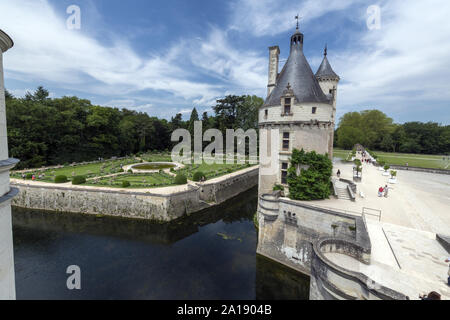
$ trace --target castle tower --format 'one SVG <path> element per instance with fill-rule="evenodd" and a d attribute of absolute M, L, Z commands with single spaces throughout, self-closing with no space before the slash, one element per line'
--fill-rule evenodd
<path fill-rule="evenodd" d="M 14 270 L 13 247 L 11 212 L 11 199 L 19 192 L 14 188 L 10 188 L 9 183 L 9 170 L 14 167 L 19 160 L 8 158 L 7 134 L 6 129 L 6 116 L 5 97 L 3 73 L 3 53 L 13 46 L 13 42 L 7 34 L 0 30 L 0 300 L 15 299 L 15 279 Z"/>
<path fill-rule="evenodd" d="M 333 109 L 333 125 L 330 130 L 331 140 L 330 138 L 331 143 L 329 147 L 329 153 L 332 158 L 333 152 L 334 128 L 336 120 L 336 108 L 337 88 L 340 78 L 333 70 L 327 58 L 327 46 L 325 46 L 324 53 L 324 57 L 322 62 L 318 70 L 315 75 L 323 91 L 328 97 L 332 99 Z"/>
<path fill-rule="evenodd" d="M 286 185 L 287 170 L 289 166 L 289 159 L 294 148 L 309 151 L 315 151 L 321 154 L 329 153 L 331 157 L 333 141 L 330 133 L 334 128 L 335 107 L 332 95 L 325 95 L 319 81 L 313 73 L 310 66 L 303 53 L 304 35 L 299 31 L 298 26 L 290 41 L 290 55 L 281 72 L 274 78 L 275 73 L 278 68 L 278 59 L 279 51 L 278 47 L 270 47 L 270 57 L 269 68 L 273 73 L 269 74 L 268 95 L 264 104 L 259 111 L 260 155 L 259 195 L 272 192 L 274 185 L 279 184 Z"/>

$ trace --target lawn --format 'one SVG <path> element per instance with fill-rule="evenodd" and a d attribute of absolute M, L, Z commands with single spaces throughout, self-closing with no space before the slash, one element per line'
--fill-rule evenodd
<path fill-rule="evenodd" d="M 349 152 L 351 152 L 351 150 L 346 150 L 335 148 L 334 147 L 333 153 L 333 157 L 340 158 L 344 160 L 346 159 Z"/>
<path fill-rule="evenodd" d="M 120 172 L 120 166 L 140 162 L 132 157 L 124 159 L 116 160 L 106 160 L 101 162 L 88 164 L 82 164 L 73 166 L 71 165 L 67 165 L 61 168 L 53 169 L 48 169 L 42 170 L 38 169 L 37 170 L 29 172 L 36 175 L 38 181 L 50 182 L 54 182 L 54 177 L 60 175 L 66 175 L 69 179 L 73 176 L 84 176 L 88 178 L 92 177 L 103 176 Z M 13 178 L 21 179 L 22 177 L 21 173 L 12 171 L 11 176 Z M 40 179 L 38 178 L 41 173 L 44 176 Z"/>
<path fill-rule="evenodd" d="M 375 150 L 375 154 L 378 155 L 378 159 L 386 161 L 387 164 L 394 165 L 406 165 L 407 162 L 409 166 L 426 168 L 449 169 L 450 167 L 450 161 L 447 156 L 445 161 L 443 156 L 434 155 L 416 154 L 389 153 L 383 152 L 376 152 Z"/>
<path fill-rule="evenodd" d="M 427 168 L 446 169 L 450 169 L 450 161 L 447 156 L 445 160 L 443 156 L 435 155 L 415 154 L 393 153 L 384 152 L 378 151 L 373 152 L 378 156 L 378 160 L 384 160 L 387 164 L 392 165 L 406 165 L 407 162 L 409 166 L 416 167 Z M 348 154 L 352 150 L 346 150 L 335 148 L 334 151 L 334 156 L 345 160 Z"/>
<path fill-rule="evenodd" d="M 166 173 L 150 173 L 146 174 L 126 174 L 113 177 L 100 178 L 97 183 L 92 180 L 88 181 L 88 185 L 97 186 L 118 187 L 122 187 L 122 182 L 127 180 L 130 184 L 130 188 L 151 188 L 167 186 L 173 185 L 174 177 Z"/>

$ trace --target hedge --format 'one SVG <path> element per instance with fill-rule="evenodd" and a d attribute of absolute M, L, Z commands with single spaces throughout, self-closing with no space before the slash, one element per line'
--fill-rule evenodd
<path fill-rule="evenodd" d="M 180 173 L 178 174 L 177 174 L 175 178 L 174 183 L 178 185 L 182 185 L 187 183 L 187 179 L 185 175 Z"/>
<path fill-rule="evenodd" d="M 55 183 L 64 183 L 68 182 L 67 176 L 63 175 L 59 175 L 55 177 L 54 180 Z"/>
<path fill-rule="evenodd" d="M 72 184 L 75 185 L 80 185 L 86 183 L 86 178 L 83 176 L 76 176 L 72 178 Z"/>

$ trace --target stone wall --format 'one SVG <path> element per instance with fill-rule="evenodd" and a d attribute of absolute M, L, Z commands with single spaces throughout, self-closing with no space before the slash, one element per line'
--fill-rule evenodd
<path fill-rule="evenodd" d="M 396 299 L 403 300 L 406 296 L 376 283 L 363 274 L 347 270 L 334 264 L 326 258 L 324 253 L 331 252 L 343 254 L 366 264 L 370 264 L 371 244 L 364 216 L 355 216 L 337 211 L 314 206 L 302 201 L 297 201 L 279 197 L 279 191 L 271 194 L 265 194 L 259 198 L 258 214 L 259 228 L 257 253 L 283 264 L 310 276 L 310 300 Z"/>
<path fill-rule="evenodd" d="M 8 152 L 7 136 L 6 113 L 3 70 L 3 53 L 13 46 L 12 40 L 0 29 L 0 300 L 11 299 L 15 299 L 16 295 L 15 290 L 15 277 L 14 270 L 13 245 L 11 215 L 11 199 L 18 192 L 14 188 L 10 188 L 9 181 L 9 170 L 19 161 L 15 159 L 9 159 Z"/>
<path fill-rule="evenodd" d="M 311 266 L 310 291 L 310 300 L 407 300 L 406 296 L 402 294 L 377 283 L 362 273 L 347 270 L 335 264 L 326 258 L 324 252 L 335 252 L 347 255 L 363 263 L 370 264 L 370 247 L 368 248 L 362 243 L 351 241 L 345 239 L 327 238 L 323 238 L 314 242 Z"/>
<path fill-rule="evenodd" d="M 309 205 L 305 203 L 284 198 L 270 197 L 269 195 L 265 195 L 260 198 L 258 210 L 259 231 L 258 247 L 256 252 L 288 266 L 309 275 L 311 266 L 312 246 L 313 242 L 324 236 L 337 236 L 346 239 L 355 240 L 357 233 L 365 234 L 364 225 L 359 222 L 361 218 L 338 212 Z"/>
<path fill-rule="evenodd" d="M 217 178 L 212 181 L 188 186 L 187 190 L 163 194 L 134 191 L 123 191 L 111 189 L 104 189 L 60 187 L 19 183 L 14 184 L 20 191 L 18 196 L 14 198 L 13 205 L 24 208 L 36 209 L 63 212 L 72 212 L 90 214 L 100 214 L 161 221 L 171 221 L 184 215 L 199 211 L 227 200 L 257 185 L 258 168 L 256 167 L 237 172 L 227 176 Z"/>
<path fill-rule="evenodd" d="M 414 171 L 431 173 L 444 174 L 450 175 L 450 170 L 440 169 L 424 168 L 407 166 L 397 165 L 390 165 L 390 170 L 405 170 Z"/>

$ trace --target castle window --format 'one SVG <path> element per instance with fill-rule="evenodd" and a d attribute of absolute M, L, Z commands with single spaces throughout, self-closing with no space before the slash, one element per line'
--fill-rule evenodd
<path fill-rule="evenodd" d="M 329 92 L 331 95 L 333 93 L 333 89 L 330 89 Z"/>
<path fill-rule="evenodd" d="M 283 135 L 282 147 L 283 151 L 289 151 L 289 146 L 290 142 L 289 141 L 290 137 L 290 133 L 288 132 L 284 132 Z"/>
<path fill-rule="evenodd" d="M 317 108 L 318 107 L 312 107 L 312 114 L 316 114 Z"/>
<path fill-rule="evenodd" d="M 289 115 L 291 112 L 291 98 L 285 98 L 284 101 L 284 113 L 285 115 Z"/>
<path fill-rule="evenodd" d="M 268 109 L 265 109 L 265 112 L 264 117 L 267 118 L 268 116 Z"/>
<path fill-rule="evenodd" d="M 287 184 L 287 177 L 288 163 L 286 162 L 282 162 L 281 171 L 281 183 L 283 184 Z"/>

